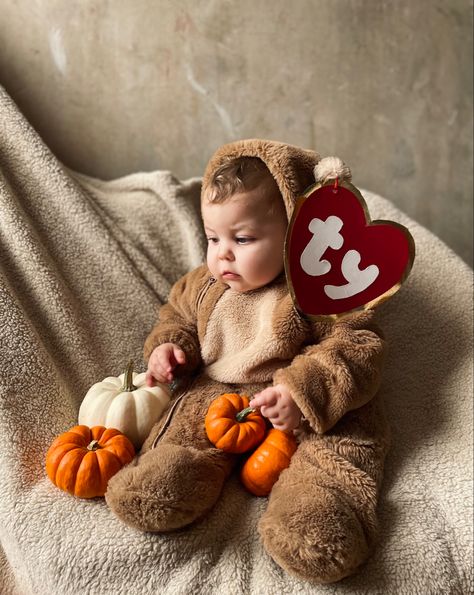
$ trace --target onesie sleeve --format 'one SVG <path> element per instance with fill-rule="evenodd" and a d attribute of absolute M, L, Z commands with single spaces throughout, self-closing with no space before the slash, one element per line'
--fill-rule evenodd
<path fill-rule="evenodd" d="M 158 321 L 147 338 L 144 345 L 144 360 L 147 362 L 154 348 L 161 344 L 169 342 L 177 344 L 184 352 L 186 356 L 186 364 L 180 366 L 180 374 L 185 374 L 193 371 L 201 364 L 200 346 L 197 329 L 197 323 L 196 302 L 203 279 L 203 268 L 201 267 L 189 273 L 177 281 L 170 291 L 168 302 L 161 307 L 159 311 Z"/>
<path fill-rule="evenodd" d="M 275 384 L 283 384 L 289 388 L 293 398 L 314 431 L 323 433 L 329 430 L 348 412 L 362 406 L 371 400 L 379 388 L 385 349 L 385 343 L 381 332 L 373 322 L 374 312 L 370 310 L 351 315 L 339 321 L 320 325 L 318 342 L 305 347 L 300 355 L 296 356 L 288 367 L 277 370 L 273 379 Z"/>

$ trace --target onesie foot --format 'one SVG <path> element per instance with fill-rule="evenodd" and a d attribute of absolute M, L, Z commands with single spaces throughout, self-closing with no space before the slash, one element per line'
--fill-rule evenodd
<path fill-rule="evenodd" d="M 282 568 L 299 577 L 317 583 L 330 583 L 340 580 L 353 573 L 368 556 L 369 548 L 363 529 L 354 512 L 336 490 L 324 488 L 314 485 L 307 486 L 300 482 L 296 490 L 287 490 L 283 491 L 272 493 L 268 508 L 259 524 L 259 531 L 265 548 L 270 555 Z"/>
<path fill-rule="evenodd" d="M 105 498 L 108 505 L 117 516 L 127 524 L 142 531 L 163 532 L 181 528 L 204 516 L 214 505 L 220 493 L 228 473 L 225 465 L 212 450 L 201 451 L 172 444 L 163 444 L 140 457 L 136 465 L 127 466 L 117 473 L 109 482 Z"/>

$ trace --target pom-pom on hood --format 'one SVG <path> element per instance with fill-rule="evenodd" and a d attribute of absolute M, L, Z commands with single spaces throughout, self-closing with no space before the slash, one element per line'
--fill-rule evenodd
<path fill-rule="evenodd" d="M 352 176 L 350 169 L 339 157 L 330 156 L 322 159 L 314 168 L 314 176 L 317 183 L 323 184 L 329 180 L 334 180 L 337 178 L 340 182 L 342 181 L 351 182 Z"/>

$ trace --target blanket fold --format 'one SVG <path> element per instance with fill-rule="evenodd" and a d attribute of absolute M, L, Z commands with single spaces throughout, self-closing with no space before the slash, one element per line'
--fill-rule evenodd
<path fill-rule="evenodd" d="M 358 575 L 331 586 L 315 586 L 287 575 L 266 555 L 255 529 L 267 501 L 245 493 L 235 475 L 230 478 L 218 503 L 208 518 L 191 528 L 166 535 L 141 534 L 127 527 L 111 514 L 103 499 L 78 500 L 52 486 L 44 471 L 45 454 L 54 437 L 76 423 L 79 406 L 89 386 L 106 376 L 120 374 L 130 358 L 143 370 L 142 345 L 174 280 L 202 262 L 206 248 L 199 217 L 200 178 L 180 182 L 169 171 L 139 173 L 106 183 L 68 170 L 53 156 L 4 91 L 0 88 L 0 467 L 3 484 L 0 496 L 0 592 L 30 595 L 79 594 L 238 594 L 421 593 L 466 594 L 472 586 L 472 358 L 472 271 L 439 240 L 378 195 L 364 192 L 373 219 L 392 219 L 409 228 L 417 243 L 417 257 L 411 276 L 400 292 L 380 308 L 378 318 L 391 347 L 382 387 L 393 436 L 380 507 L 381 539 L 375 554 Z"/>

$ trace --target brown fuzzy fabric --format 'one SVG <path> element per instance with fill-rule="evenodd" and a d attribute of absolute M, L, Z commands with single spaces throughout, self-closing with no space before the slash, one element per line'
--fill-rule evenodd
<path fill-rule="evenodd" d="M 173 418 L 173 422 L 155 449 L 153 443 L 165 420 L 167 415 L 154 427 L 137 460 L 116 474 L 109 482 L 106 497 L 107 504 L 125 523 L 144 531 L 165 532 L 186 526 L 203 516 L 213 507 L 234 464 L 235 457 L 213 447 L 209 442 L 205 433 L 204 419 L 211 401 L 226 390 L 226 386 L 214 383 L 201 375 L 180 392 L 186 394 Z"/>
<path fill-rule="evenodd" d="M 309 322 L 298 315 L 287 291 L 281 291 L 281 278 L 268 285 L 272 301 L 260 290 L 263 302 L 258 299 L 259 294 L 250 292 L 230 301 L 234 324 L 225 326 L 225 314 L 217 305 L 228 286 L 212 280 L 205 265 L 184 276 L 172 289 L 168 303 L 161 308 L 159 321 L 145 343 L 145 358 L 161 343 L 170 341 L 179 344 L 186 354 L 188 363 L 176 372 L 184 382 L 164 419 L 153 429 L 136 463 L 122 470 L 110 481 L 106 499 L 112 510 L 125 522 L 144 531 L 167 531 L 183 527 L 201 518 L 213 507 L 236 460 L 212 447 L 205 434 L 204 418 L 211 400 L 223 392 L 239 392 L 251 396 L 272 382 L 286 384 L 305 418 L 298 433 L 299 446 L 288 469 L 282 473 L 270 496 L 268 507 L 258 527 L 264 546 L 276 562 L 290 573 L 317 583 L 336 581 L 354 572 L 370 553 L 376 537 L 376 504 L 388 442 L 388 432 L 377 397 L 384 352 L 384 341 L 373 321 L 373 311 L 357 313 L 335 322 Z M 211 160 L 204 179 L 205 185 L 212 170 L 228 158 L 241 155 L 261 157 L 279 183 L 289 217 L 295 200 L 311 182 L 312 169 L 319 158 L 315 153 L 269 141 L 250 140 L 222 147 Z M 250 351 L 249 356 L 263 365 L 245 368 L 240 353 L 235 353 L 235 370 L 229 357 L 229 372 L 240 374 L 238 385 L 229 386 L 224 380 L 207 377 L 203 354 L 211 354 L 215 342 L 224 345 L 215 352 L 225 354 L 225 345 L 240 346 L 245 335 L 252 341 L 255 334 L 249 308 L 269 311 L 264 343 L 255 342 L 258 353 Z M 226 333 L 241 333 L 226 342 L 222 340 Z M 273 379 L 265 376 L 273 366 Z"/>
<path fill-rule="evenodd" d="M 258 139 L 249 139 L 227 144 L 217 150 L 209 162 L 204 174 L 202 187 L 204 193 L 212 174 L 217 168 L 233 159 L 241 157 L 258 157 L 264 162 L 275 179 L 282 194 L 289 220 L 296 200 L 306 188 L 315 183 L 313 169 L 320 160 L 320 155 L 313 151 L 274 141 Z"/>
<path fill-rule="evenodd" d="M 319 583 L 327 583 L 339 580 L 355 572 L 372 551 L 377 539 L 377 519 L 376 515 L 377 497 L 382 478 L 383 464 L 388 445 L 389 432 L 377 397 L 356 411 L 349 413 L 329 432 L 321 436 L 313 435 L 307 427 L 300 432 L 300 443 L 289 468 L 283 472 L 271 492 L 267 509 L 259 524 L 259 531 L 265 548 L 275 561 L 289 572 L 299 577 Z"/>

